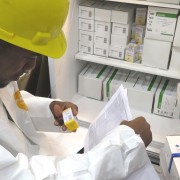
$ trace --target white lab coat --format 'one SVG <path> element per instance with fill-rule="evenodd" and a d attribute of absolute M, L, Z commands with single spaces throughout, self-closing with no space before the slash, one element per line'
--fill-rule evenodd
<path fill-rule="evenodd" d="M 15 179 L 16 180 L 30 180 L 35 179 L 39 180 L 44 179 L 81 180 L 117 180 L 124 179 L 133 180 L 137 179 L 156 180 L 158 178 L 150 163 L 145 150 L 144 144 L 139 136 L 135 134 L 133 130 L 126 126 L 120 126 L 116 128 L 103 139 L 100 144 L 99 144 L 86 154 L 73 154 L 63 159 L 50 153 L 52 147 L 50 147 L 46 136 L 37 132 L 38 131 L 46 130 L 53 127 L 53 117 L 49 109 L 49 103 L 53 100 L 45 98 L 37 98 L 26 92 L 21 93 L 25 102 L 30 110 L 26 111 L 17 106 L 13 96 L 14 92 L 18 90 L 16 82 L 12 82 L 6 87 L 0 90 L 0 169 L 0 179 L 7 180 Z M 7 114 L 3 104 L 12 117 L 14 121 L 14 123 L 7 118 Z"/>

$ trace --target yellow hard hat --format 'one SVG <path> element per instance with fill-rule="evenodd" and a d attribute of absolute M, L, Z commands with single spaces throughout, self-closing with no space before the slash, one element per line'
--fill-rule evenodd
<path fill-rule="evenodd" d="M 0 39 L 15 45 L 29 50 L 35 52 L 54 58 L 61 57 L 64 53 L 66 49 L 66 42 L 64 34 L 62 31 L 62 26 L 63 26 L 67 16 L 69 5 L 69 0 L 1 0 L 0 3 Z"/>

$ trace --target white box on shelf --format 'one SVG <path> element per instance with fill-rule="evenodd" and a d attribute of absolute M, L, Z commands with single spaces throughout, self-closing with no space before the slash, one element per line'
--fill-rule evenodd
<path fill-rule="evenodd" d="M 96 45 L 98 44 L 94 44 L 94 54 L 96 55 L 108 57 L 109 53 L 109 46 L 99 45 L 100 44 Z"/>
<path fill-rule="evenodd" d="M 124 24 L 116 23 L 112 23 L 112 34 L 117 34 L 126 36 L 130 36 L 132 24 Z"/>
<path fill-rule="evenodd" d="M 123 46 L 114 46 L 110 45 L 109 48 L 109 57 L 115 58 L 118 59 L 123 59 L 124 61 L 125 48 L 127 47 Z"/>
<path fill-rule="evenodd" d="M 179 0 L 148 0 L 146 1 L 152 2 L 165 3 L 173 4 L 177 4 L 177 6 L 180 2 Z"/>
<path fill-rule="evenodd" d="M 88 53 L 89 54 L 93 54 L 93 43 L 86 43 L 79 41 L 79 52 Z"/>
<path fill-rule="evenodd" d="M 179 72 L 180 70 L 180 47 L 173 47 L 172 50 L 171 58 L 170 63 L 169 69 L 175 72 Z"/>
<path fill-rule="evenodd" d="M 129 88 L 128 91 L 129 102 L 130 106 L 136 109 L 144 111 L 150 113 L 152 112 L 153 103 L 154 99 L 155 93 L 157 89 L 161 79 L 161 77 L 153 75 L 142 73 L 140 73 L 138 79 L 133 88 Z M 142 101 L 139 100 L 142 99 Z"/>
<path fill-rule="evenodd" d="M 173 117 L 174 116 L 174 112 L 177 104 L 177 86 L 178 80 L 172 79 L 168 79 L 164 78 L 160 84 L 160 85 L 156 93 L 155 98 L 154 109 L 153 113 L 156 114 L 169 117 Z"/>
<path fill-rule="evenodd" d="M 111 45 L 114 46 L 121 46 L 119 45 L 126 46 L 130 41 L 130 36 L 131 35 L 127 36 L 116 34 L 111 34 Z"/>
<path fill-rule="evenodd" d="M 147 23 L 146 32 L 146 37 L 150 39 L 155 39 L 159 40 L 172 42 L 174 37 L 175 30 L 177 18 L 179 10 L 175 9 L 166 8 L 154 7 L 148 7 Z"/>
<path fill-rule="evenodd" d="M 142 64 L 148 66 L 163 69 L 168 69 L 169 62 L 170 56 L 171 46 L 172 42 L 162 41 L 150 39 L 145 38 L 144 41 Z"/>
<path fill-rule="evenodd" d="M 117 23 L 128 24 L 133 22 L 134 16 L 134 7 L 130 6 L 132 5 L 126 4 L 120 4 L 116 6 L 115 6 L 113 10 L 112 11 L 111 22 Z"/>
<path fill-rule="evenodd" d="M 83 70 L 79 75 L 79 79 L 78 90 L 79 94 L 95 99 L 100 100 L 102 100 L 102 92 L 103 82 L 108 75 L 111 69 L 112 68 L 106 65 L 103 65 L 99 64 L 89 63 Z"/>
<path fill-rule="evenodd" d="M 87 31 L 79 30 L 79 41 L 87 43 L 94 43 L 94 32 Z"/>
<path fill-rule="evenodd" d="M 93 5 L 97 2 L 95 1 L 90 0 L 86 1 L 79 5 L 79 17 L 89 19 L 94 19 L 94 6 Z"/>
<path fill-rule="evenodd" d="M 176 28 L 175 33 L 173 44 L 173 46 L 178 47 L 180 47 L 180 32 L 179 34 L 180 30 L 180 16 L 178 16 L 177 24 Z"/>
<path fill-rule="evenodd" d="M 139 8 L 136 8 L 135 23 L 137 25 L 146 25 L 147 10 L 148 9 L 144 7 L 140 8 L 142 7 L 137 7 Z"/>
<path fill-rule="evenodd" d="M 146 27 L 147 26 L 137 25 L 136 24 L 135 33 L 135 41 L 140 44 L 143 44 L 145 35 Z"/>
<path fill-rule="evenodd" d="M 79 29 L 82 30 L 90 31 L 94 31 L 94 20 L 85 19 L 79 18 Z"/>
<path fill-rule="evenodd" d="M 137 61 L 138 59 L 138 57 L 139 45 L 134 43 L 129 43 L 126 48 L 125 53 L 125 61 L 127 61 L 133 63 Z"/>
<path fill-rule="evenodd" d="M 123 84 L 125 88 L 130 89 L 128 88 L 133 88 L 135 85 L 138 79 L 141 74 L 141 72 L 133 71 L 131 71 L 125 83 Z"/>
<path fill-rule="evenodd" d="M 95 22 L 95 32 L 109 33 L 110 35 L 111 31 L 111 23 L 110 22 L 96 21 Z"/>
<path fill-rule="evenodd" d="M 110 34 L 109 33 L 95 32 L 94 35 L 94 44 L 102 46 L 108 46 L 110 43 Z"/>

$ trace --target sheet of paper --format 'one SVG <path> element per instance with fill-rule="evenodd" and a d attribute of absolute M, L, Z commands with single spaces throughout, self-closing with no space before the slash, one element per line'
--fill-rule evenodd
<path fill-rule="evenodd" d="M 127 89 L 123 89 L 125 88 L 121 85 L 119 88 L 104 108 L 95 119 L 91 124 L 88 131 L 85 142 L 85 148 L 84 146 L 85 152 L 86 152 L 91 149 L 97 144 L 99 143 L 104 136 L 114 128 L 118 126 L 123 120 L 130 120 L 132 119 L 132 115 L 130 111 L 127 94 Z"/>

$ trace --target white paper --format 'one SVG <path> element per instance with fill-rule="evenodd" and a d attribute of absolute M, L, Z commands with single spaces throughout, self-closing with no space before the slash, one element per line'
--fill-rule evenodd
<path fill-rule="evenodd" d="M 85 146 L 84 148 L 85 152 L 89 151 L 91 149 L 100 142 L 102 138 L 104 138 L 106 134 L 119 125 L 124 120 L 130 120 L 132 119 L 132 115 L 130 111 L 127 94 L 127 89 L 123 89 L 125 88 L 121 85 L 104 108 L 95 119 L 91 124 L 88 131 L 85 142 Z"/>

